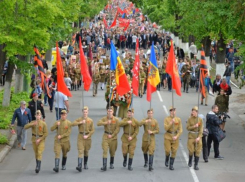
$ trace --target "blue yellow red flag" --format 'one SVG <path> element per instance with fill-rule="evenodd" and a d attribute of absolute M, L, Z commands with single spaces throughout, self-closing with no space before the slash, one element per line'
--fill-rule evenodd
<path fill-rule="evenodd" d="M 160 79 L 158 67 L 154 48 L 154 43 L 152 43 L 151 50 L 150 58 L 149 63 L 148 71 L 147 88 L 147 101 L 151 101 L 151 94 L 156 91 L 156 88 L 159 83 L 160 83 Z"/>
<path fill-rule="evenodd" d="M 111 70 L 115 70 L 115 76 L 117 88 L 117 93 L 121 96 L 127 93 L 131 90 L 131 88 L 128 82 L 127 75 L 126 77 L 125 71 L 119 56 L 114 45 L 112 41 L 111 42 L 111 55 L 110 68 Z"/>

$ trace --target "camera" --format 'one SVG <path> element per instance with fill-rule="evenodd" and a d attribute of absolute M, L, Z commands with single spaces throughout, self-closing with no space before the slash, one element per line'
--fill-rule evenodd
<path fill-rule="evenodd" d="M 229 118 L 230 120 L 230 116 L 225 112 L 222 112 L 218 114 L 218 116 L 220 119 L 222 115 L 223 116 L 223 120 L 221 121 L 226 122 L 226 119 Z"/>

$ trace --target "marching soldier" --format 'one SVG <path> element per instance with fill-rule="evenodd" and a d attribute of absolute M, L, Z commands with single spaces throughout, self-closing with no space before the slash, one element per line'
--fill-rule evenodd
<path fill-rule="evenodd" d="M 166 158 L 165 161 L 165 166 L 168 167 L 168 164 L 170 170 L 174 170 L 173 166 L 176 155 L 179 145 L 179 138 L 182 133 L 182 126 L 181 119 L 178 117 L 176 117 L 176 108 L 172 107 L 171 106 L 169 110 L 170 112 L 170 116 L 166 117 L 164 121 L 164 127 L 166 132 L 164 135 L 164 145 Z M 169 163 L 169 157 L 170 159 L 170 165 L 167 163 Z M 171 156 L 170 158 L 170 154 L 171 152 Z"/>
<path fill-rule="evenodd" d="M 97 124 L 97 126 L 104 126 L 104 134 L 102 140 L 103 158 L 103 166 L 101 169 L 102 171 L 106 171 L 107 169 L 107 155 L 109 149 L 110 157 L 110 169 L 114 169 L 113 163 L 114 165 L 114 159 L 115 153 L 117 149 L 117 134 L 118 134 L 120 130 L 119 126 L 119 122 L 117 118 L 113 116 L 113 107 L 109 107 L 107 111 L 107 116 L 101 118 Z"/>
<path fill-rule="evenodd" d="M 59 169 L 60 153 L 62 149 L 63 158 L 62 156 L 62 170 L 66 170 L 67 153 L 70 151 L 70 141 L 71 127 L 72 125 L 70 121 L 66 119 L 67 115 L 67 111 L 66 110 L 62 110 L 61 113 L 61 119 L 55 122 L 53 126 L 51 127 L 51 131 L 57 130 L 57 134 L 55 137 L 54 143 L 55 161 L 55 167 L 52 169 L 56 172 L 59 172 Z"/>
<path fill-rule="evenodd" d="M 188 138 L 187 146 L 189 151 L 189 159 L 188 166 L 190 167 L 192 166 L 192 162 L 193 154 L 195 154 L 194 159 L 195 162 L 194 167 L 195 170 L 199 170 L 198 166 L 199 158 L 202 148 L 202 142 L 203 124 L 202 119 L 198 117 L 198 107 L 196 106 L 192 108 L 192 110 L 191 115 L 187 122 L 186 129 L 189 131 Z"/>
<path fill-rule="evenodd" d="M 140 67 L 139 80 L 139 97 L 142 98 L 144 91 L 144 87 L 145 83 L 146 75 L 144 71 L 143 67 Z"/>
<path fill-rule="evenodd" d="M 135 149 L 136 147 L 137 137 L 139 130 L 139 124 L 137 120 L 133 117 L 134 113 L 134 109 L 130 108 L 127 113 L 127 118 L 124 118 L 120 123 L 120 127 L 123 127 L 123 130 L 124 132 L 121 138 L 122 144 L 122 151 L 124 159 L 123 164 L 124 167 L 126 167 L 127 163 L 127 156 L 129 152 L 128 170 L 132 171 L 133 170 L 132 165 L 134 154 Z"/>
<path fill-rule="evenodd" d="M 152 171 L 153 169 L 153 160 L 155 148 L 155 134 L 158 134 L 159 132 L 159 126 L 157 120 L 153 118 L 153 109 L 149 109 L 147 112 L 148 117 L 142 120 L 139 124 L 139 126 L 144 126 L 144 133 L 142 139 L 142 149 L 144 156 L 145 163 L 144 167 L 147 167 L 148 159 L 148 152 L 149 154 L 149 171 Z"/>
<path fill-rule="evenodd" d="M 94 132 L 94 128 L 93 121 L 92 119 L 88 117 L 88 112 L 89 110 L 87 106 L 86 105 L 83 109 L 83 117 L 81 117 L 75 120 L 72 124 L 72 126 L 78 126 L 79 132 L 77 140 L 78 156 L 78 167 L 75 168 L 80 172 L 82 171 L 82 165 L 83 155 L 84 157 L 84 169 L 88 169 L 87 163 L 88 159 L 88 154 L 91 147 L 91 137 Z"/>
<path fill-rule="evenodd" d="M 35 155 L 36 161 L 36 167 L 35 172 L 38 173 L 40 172 L 41 166 L 42 154 L 45 148 L 45 138 L 47 137 L 48 133 L 47 127 L 46 123 L 42 120 L 41 119 L 42 114 L 40 110 L 37 110 L 36 113 L 35 117 L 36 119 L 29 123 L 24 126 L 24 129 L 28 129 L 31 128 L 32 130 L 32 144 Z"/>
<path fill-rule="evenodd" d="M 92 77 L 93 81 L 93 97 L 95 97 L 97 95 L 98 85 L 100 81 L 101 78 L 98 70 L 99 69 L 95 69 L 95 72 Z"/>
<path fill-rule="evenodd" d="M 105 80 L 106 76 L 106 72 L 105 67 L 106 66 L 102 65 L 100 71 L 100 83 L 101 87 L 100 85 L 102 91 L 103 89 L 104 91 Z"/>

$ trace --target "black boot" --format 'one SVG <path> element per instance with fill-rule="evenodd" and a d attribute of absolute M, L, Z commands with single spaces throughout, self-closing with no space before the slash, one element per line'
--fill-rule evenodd
<path fill-rule="evenodd" d="M 186 93 L 188 93 L 188 86 L 186 86 Z"/>
<path fill-rule="evenodd" d="M 35 172 L 38 173 L 39 173 L 41 166 L 41 161 L 39 160 L 37 160 L 37 164 Z"/>
<path fill-rule="evenodd" d="M 170 155 L 166 156 L 165 161 L 165 166 L 168 167 L 169 160 L 169 156 Z"/>
<path fill-rule="evenodd" d="M 133 170 L 132 165 L 132 163 L 133 159 L 131 158 L 129 158 L 128 166 L 128 170 L 132 171 Z"/>
<path fill-rule="evenodd" d="M 77 89 L 77 85 L 75 83 L 74 88 L 75 92 Z"/>
<path fill-rule="evenodd" d="M 35 168 L 35 171 L 37 171 L 38 168 L 38 160 L 36 159 L 36 168 Z M 36 172 L 36 173 L 38 173 Z"/>
<path fill-rule="evenodd" d="M 66 165 L 67 157 L 63 157 L 62 160 L 62 170 L 66 170 Z"/>
<path fill-rule="evenodd" d="M 79 170 L 77 171 L 82 172 L 82 158 L 78 158 L 78 167 L 77 165 L 76 170 Z"/>
<path fill-rule="evenodd" d="M 114 164 L 113 166 L 114 162 L 114 157 L 111 157 L 110 160 L 110 169 L 114 169 Z"/>
<path fill-rule="evenodd" d="M 59 158 L 55 158 L 55 168 L 52 169 L 56 172 L 59 172 L 59 163 L 60 159 Z"/>
<path fill-rule="evenodd" d="M 193 156 L 189 156 L 189 160 L 188 165 L 190 167 L 192 167 L 192 160 Z"/>
<path fill-rule="evenodd" d="M 199 159 L 200 158 L 195 156 L 195 161 L 194 168 L 195 170 L 199 170 L 198 164 L 199 160 Z"/>
<path fill-rule="evenodd" d="M 144 160 L 145 162 L 144 167 L 147 168 L 148 166 L 148 155 L 146 154 L 144 154 Z"/>
<path fill-rule="evenodd" d="M 101 169 L 102 171 L 106 171 L 107 169 L 107 158 L 103 158 L 103 167 Z"/>
<path fill-rule="evenodd" d="M 175 158 L 170 157 L 170 164 L 169 168 L 170 170 L 174 170 L 174 167 L 173 166 Z"/>
<path fill-rule="evenodd" d="M 126 167 L 127 163 L 127 155 L 124 155 L 126 156 L 122 156 L 124 157 L 123 166 L 124 167 Z"/>
<path fill-rule="evenodd" d="M 74 84 L 71 84 L 71 91 L 75 90 L 74 89 Z"/>
<path fill-rule="evenodd" d="M 153 169 L 153 155 L 149 155 L 149 171 L 152 171 Z"/>
<path fill-rule="evenodd" d="M 88 156 L 84 156 L 84 169 L 88 170 L 86 169 L 88 169 L 87 163 L 88 159 Z"/>

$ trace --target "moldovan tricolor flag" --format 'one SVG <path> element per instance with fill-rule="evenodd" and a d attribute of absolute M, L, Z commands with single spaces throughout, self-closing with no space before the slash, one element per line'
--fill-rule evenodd
<path fill-rule="evenodd" d="M 117 93 L 121 96 L 129 92 L 131 89 L 126 76 L 124 68 L 121 62 L 120 57 L 119 57 L 115 47 L 112 41 L 111 42 L 111 58 L 110 69 L 116 71 L 115 74 L 116 83 L 117 87 Z"/>
<path fill-rule="evenodd" d="M 173 44 L 172 39 L 171 41 L 171 45 L 169 54 L 167 63 L 166 68 L 166 73 L 167 73 L 171 76 L 172 82 L 172 88 L 175 89 L 177 95 L 181 96 L 181 83 L 179 75 L 177 66 L 174 53 Z"/>
<path fill-rule="evenodd" d="M 140 63 L 139 56 L 139 40 L 137 39 L 136 43 L 136 47 L 135 62 L 133 68 L 133 76 L 132 81 L 133 95 L 134 93 L 137 97 L 138 96 L 139 84 L 139 67 Z"/>
<path fill-rule="evenodd" d="M 60 53 L 59 51 L 58 44 L 56 41 L 56 54 L 57 62 L 56 60 L 57 68 L 57 91 L 61 92 L 67 96 L 69 97 L 73 97 L 72 96 L 66 85 L 64 81 L 64 74 L 63 67 L 61 61 Z"/>
<path fill-rule="evenodd" d="M 149 63 L 148 73 L 147 86 L 147 101 L 151 101 L 151 94 L 156 91 L 156 88 L 159 83 L 160 83 L 160 79 L 158 67 L 156 59 L 154 47 L 154 43 L 152 43 L 151 52 Z"/>
<path fill-rule="evenodd" d="M 90 86 L 92 82 L 92 78 L 90 76 L 86 60 L 84 54 L 81 43 L 81 37 L 79 37 L 79 41 L 80 57 L 80 62 L 81 70 L 81 74 L 83 77 L 84 86 L 84 90 L 87 91 L 90 89 Z"/>

